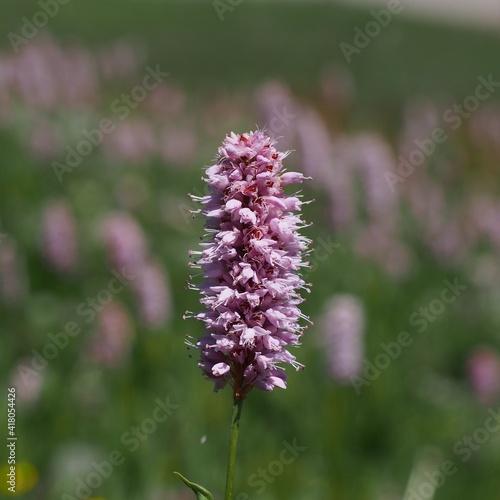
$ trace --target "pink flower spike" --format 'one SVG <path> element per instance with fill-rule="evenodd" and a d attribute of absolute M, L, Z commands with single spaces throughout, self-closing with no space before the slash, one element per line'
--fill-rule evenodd
<path fill-rule="evenodd" d="M 302 182 L 305 178 L 302 174 L 294 172 L 283 173 L 282 160 L 288 155 L 275 149 L 275 141 L 260 131 L 241 134 L 230 133 L 223 141 L 216 164 L 206 169 L 206 179 L 211 194 L 198 199 L 203 206 L 201 211 L 207 220 L 205 240 L 201 245 L 203 251 L 189 253 L 198 257 L 190 266 L 201 268 L 204 280 L 199 286 L 191 284 L 189 288 L 197 288 L 201 295 L 200 302 L 206 307 L 205 311 L 188 315 L 205 323 L 205 335 L 194 344 L 187 344 L 200 350 L 200 367 L 205 376 L 215 383 L 215 391 L 230 383 L 235 398 L 243 400 L 253 387 L 271 392 L 275 387 L 286 388 L 285 363 L 296 369 L 304 368 L 286 348 L 297 344 L 305 328 L 298 323 L 300 318 L 307 319 L 297 307 L 303 300 L 298 291 L 307 286 L 297 271 L 309 264 L 302 260 L 311 241 L 297 232 L 306 225 L 297 213 L 304 203 L 296 196 L 284 195 L 283 186 Z"/>

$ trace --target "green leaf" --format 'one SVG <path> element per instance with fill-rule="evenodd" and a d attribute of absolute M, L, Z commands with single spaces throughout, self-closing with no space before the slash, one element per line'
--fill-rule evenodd
<path fill-rule="evenodd" d="M 185 484 L 195 492 L 197 500 L 214 500 L 214 498 L 212 494 L 207 490 L 201 486 L 192 482 L 191 482 L 184 477 L 179 473 L 178 472 L 174 472 L 174 474 L 178 475 L 184 482 Z"/>

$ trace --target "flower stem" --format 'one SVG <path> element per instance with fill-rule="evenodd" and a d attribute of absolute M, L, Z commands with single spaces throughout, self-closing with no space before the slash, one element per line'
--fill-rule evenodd
<path fill-rule="evenodd" d="M 236 397 L 234 399 L 232 416 L 230 441 L 228 461 L 226 481 L 225 500 L 233 500 L 234 479 L 235 475 L 236 457 L 237 444 L 239 429 L 239 423 L 241 415 L 243 400 Z"/>

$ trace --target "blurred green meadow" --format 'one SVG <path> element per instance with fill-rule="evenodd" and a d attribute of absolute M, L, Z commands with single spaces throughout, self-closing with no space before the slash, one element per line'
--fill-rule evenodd
<path fill-rule="evenodd" d="M 231 406 L 230 389 L 214 394 L 197 366 L 197 352 L 187 349 L 185 336 L 200 337 L 202 325 L 182 318 L 186 310 L 200 310 L 197 293 L 187 289 L 189 250 L 197 248 L 204 221 L 192 218 L 189 194 L 203 194 L 202 168 L 211 164 L 225 135 L 263 128 L 278 138 L 278 147 L 293 150 L 284 165 L 314 178 L 303 186 L 305 219 L 314 223 L 303 232 L 314 241 L 307 278 L 312 285 L 302 309 L 313 320 L 294 353 L 307 369 L 288 373 L 288 388 L 270 393 L 254 390 L 244 404 L 238 452 L 236 500 L 306 499 L 389 500 L 499 498 L 500 436 L 500 202 L 498 165 L 500 154 L 499 34 L 417 21 L 398 14 L 347 61 L 340 47 L 374 19 L 368 10 L 327 4 L 243 1 L 219 17 L 212 2 L 128 1 L 70 1 L 28 38 L 20 30 L 41 8 L 39 2 L 2 0 L 0 23 L 0 329 L 2 494 L 27 499 L 162 500 L 194 498 L 172 471 L 178 471 L 223 498 Z M 8 492 L 8 388 L 16 388 L 16 495 Z M 331 313 L 331 299 L 340 296 L 359 304 L 360 330 L 347 312 Z"/>

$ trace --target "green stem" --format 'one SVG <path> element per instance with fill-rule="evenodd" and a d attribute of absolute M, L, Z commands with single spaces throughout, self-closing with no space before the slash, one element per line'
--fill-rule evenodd
<path fill-rule="evenodd" d="M 237 444 L 239 428 L 239 423 L 241 415 L 243 400 L 235 397 L 234 399 L 232 416 L 231 431 L 228 462 L 226 481 L 225 500 L 233 500 L 234 479 L 235 475 L 236 457 Z"/>

